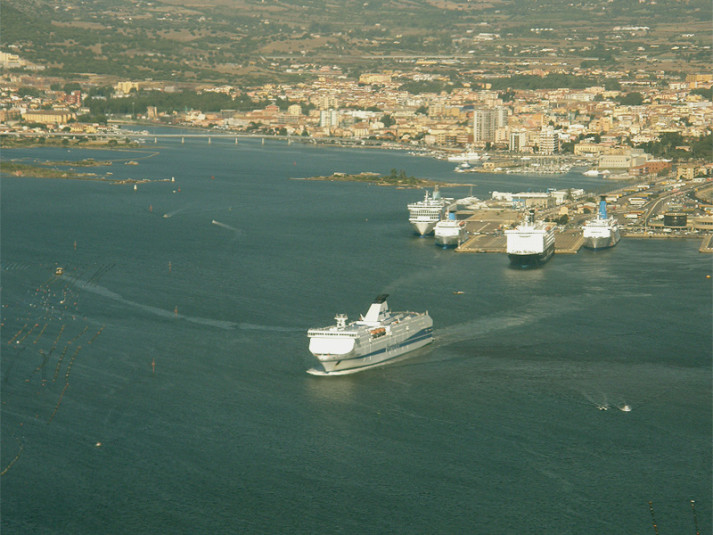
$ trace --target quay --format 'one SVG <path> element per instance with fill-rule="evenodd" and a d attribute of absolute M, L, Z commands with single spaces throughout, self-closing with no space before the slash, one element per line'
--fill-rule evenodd
<path fill-rule="evenodd" d="M 456 248 L 456 252 L 469 253 L 506 253 L 506 237 L 503 232 L 496 233 L 478 234 L 472 237 Z M 581 230 L 572 229 L 555 233 L 555 254 L 577 254 L 582 246 L 584 241 Z"/>
<path fill-rule="evenodd" d="M 521 212 L 514 210 L 505 209 L 496 211 L 490 210 L 480 210 L 473 212 L 468 218 L 463 220 L 470 237 L 457 248 L 455 252 L 470 253 L 506 253 L 507 244 L 504 229 L 508 228 L 517 223 L 521 218 Z M 555 254 L 576 254 L 582 246 L 584 241 L 581 228 L 555 231 Z"/>

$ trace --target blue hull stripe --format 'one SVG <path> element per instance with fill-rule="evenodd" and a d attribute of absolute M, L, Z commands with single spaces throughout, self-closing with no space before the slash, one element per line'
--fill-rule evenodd
<path fill-rule="evenodd" d="M 405 340 L 400 344 L 389 347 L 388 350 L 396 350 L 430 338 L 432 338 L 432 327 L 427 329 L 424 329 L 416 333 L 412 336 Z M 343 362 L 348 362 L 359 361 L 386 352 L 388 348 L 383 348 L 376 351 L 354 358 L 347 359 Z"/>

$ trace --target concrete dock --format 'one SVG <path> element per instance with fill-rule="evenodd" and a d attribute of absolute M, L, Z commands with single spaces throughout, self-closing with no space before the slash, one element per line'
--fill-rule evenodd
<path fill-rule="evenodd" d="M 705 237 L 703 240 L 699 249 L 699 252 L 704 253 L 713 253 L 713 234 L 710 235 Z"/>
<path fill-rule="evenodd" d="M 456 249 L 457 252 L 472 253 L 506 253 L 506 236 L 501 232 L 487 233 L 474 235 Z M 583 239 L 581 230 L 568 230 L 555 233 L 555 254 L 576 254 L 582 246 Z"/>

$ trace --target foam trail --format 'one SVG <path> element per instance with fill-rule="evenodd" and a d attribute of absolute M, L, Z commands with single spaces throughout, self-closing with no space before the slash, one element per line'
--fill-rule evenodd
<path fill-rule="evenodd" d="M 278 332 L 304 332 L 304 329 L 278 326 L 273 326 L 244 323 L 238 324 L 240 329 L 247 330 L 267 331 Z"/>
<path fill-rule="evenodd" d="M 514 315 L 483 318 L 453 325 L 440 329 L 435 329 L 434 334 L 437 346 L 441 346 L 473 339 L 477 338 L 486 334 L 521 326 L 535 321 L 539 318 L 524 314 L 518 316 Z"/>
<path fill-rule="evenodd" d="M 179 318 L 194 323 L 228 330 L 236 328 L 243 330 L 251 330 L 281 332 L 301 332 L 304 330 L 290 327 L 270 325 L 263 325 L 247 323 L 238 323 L 221 320 L 177 314 L 173 311 L 167 310 L 133 301 L 125 298 L 119 294 L 101 286 L 91 283 L 79 280 L 65 275 L 65 279 L 79 288 L 112 300 L 128 305 L 164 318 Z"/>
<path fill-rule="evenodd" d="M 180 318 L 193 323 L 212 326 L 224 329 L 231 329 L 237 327 L 237 324 L 231 322 L 206 318 L 188 316 L 177 314 L 173 311 L 166 310 L 126 299 L 119 294 L 104 287 L 82 281 L 69 277 L 64 278 L 79 288 L 90 292 L 142 310 L 153 314 L 157 316 L 168 318 Z"/>
<path fill-rule="evenodd" d="M 531 324 L 556 314 L 562 314 L 581 307 L 576 299 L 572 298 L 568 303 L 566 299 L 564 302 L 553 299 L 553 303 L 549 304 L 540 300 L 537 307 L 527 307 L 498 316 L 488 316 L 438 329 L 434 331 L 437 345 L 441 346 L 473 339 L 491 333 Z"/>
<path fill-rule="evenodd" d="M 179 213 L 189 213 L 193 214 L 200 213 L 222 211 L 232 211 L 232 206 L 225 207 L 211 208 L 202 208 L 192 209 L 193 205 L 189 205 L 178 209 L 164 214 L 163 217 L 165 218 L 169 218 Z"/>
<path fill-rule="evenodd" d="M 171 212 L 165 213 L 163 215 L 164 218 L 168 218 L 172 217 L 177 214 L 185 211 L 188 210 L 188 207 L 185 207 L 178 209 Z"/>
<path fill-rule="evenodd" d="M 232 231 L 237 235 L 239 235 L 243 232 L 241 230 L 221 222 L 217 221 L 213 218 L 212 223 L 212 224 Z"/>

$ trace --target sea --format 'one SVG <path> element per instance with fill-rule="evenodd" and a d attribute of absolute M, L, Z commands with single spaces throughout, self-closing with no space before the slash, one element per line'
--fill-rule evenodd
<path fill-rule="evenodd" d="M 405 205 L 423 199 L 423 190 L 305 179 L 328 174 L 403 170 L 408 175 L 463 185 L 441 189 L 445 196 L 488 198 L 492 191 L 540 191 L 570 187 L 600 193 L 619 186 L 575 172 L 554 176 L 457 174 L 453 163 L 394 150 L 321 146 L 268 138 L 147 137 L 143 145 L 112 150 L 60 147 L 4 149 L 2 159 L 96 174 L 97 181 L 2 176 L 0 272 L 2 289 L 0 506 L 2 534 L 298 534 L 307 533 L 464 534 L 680 534 L 712 533 L 712 256 L 699 253 L 697 240 L 623 239 L 614 249 L 557 255 L 539 270 L 511 269 L 505 254 L 467 254 L 442 249 L 412 233 Z M 394 363 L 343 377 L 315 377 L 305 372 L 317 363 L 308 351 L 307 329 L 331 325 L 337 312 L 356 318 L 383 292 L 393 310 L 429 311 L 434 323 L 435 342 Z M 91 168 L 75 165 L 88 157 L 101 164 Z"/>

